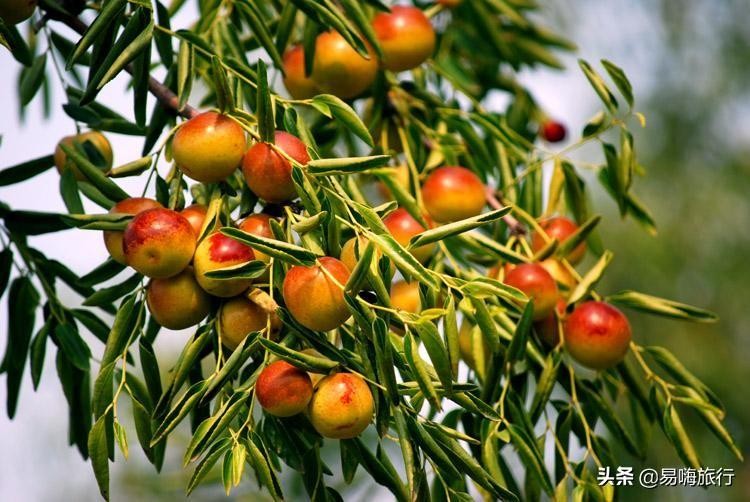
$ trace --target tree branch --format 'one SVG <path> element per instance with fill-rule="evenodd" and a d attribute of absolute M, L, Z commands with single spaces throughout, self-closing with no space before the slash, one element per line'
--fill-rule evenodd
<path fill-rule="evenodd" d="M 518 235 L 524 235 L 526 232 L 525 228 L 519 221 L 509 214 L 505 214 L 502 218 L 513 234 Z M 494 188 L 489 185 L 485 187 L 485 198 L 489 206 L 495 209 L 501 209 L 503 206 L 496 196 L 496 192 Z"/>
<path fill-rule="evenodd" d="M 199 113 L 196 109 L 187 104 L 180 108 L 179 105 L 179 98 L 166 86 L 154 78 L 149 75 L 148 84 L 148 90 L 164 107 L 170 109 L 179 115 L 187 119 L 194 117 Z M 80 18 L 70 15 L 67 16 L 56 13 L 53 19 L 60 21 L 78 33 L 82 35 L 87 31 L 88 27 Z M 134 71 L 132 64 L 128 64 L 124 69 L 132 75 Z M 45 18 L 48 18 L 48 14 L 45 14 Z"/>

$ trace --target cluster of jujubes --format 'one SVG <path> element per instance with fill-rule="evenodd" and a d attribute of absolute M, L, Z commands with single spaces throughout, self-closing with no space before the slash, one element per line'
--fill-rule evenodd
<path fill-rule="evenodd" d="M 561 343 L 575 360 L 585 366 L 595 369 L 606 369 L 622 361 L 630 346 L 631 330 L 627 319 L 622 312 L 607 303 L 596 301 L 583 302 L 577 305 L 568 305 L 568 297 L 577 283 L 573 267 L 584 258 L 587 244 L 583 240 L 563 256 L 546 259 L 538 263 L 524 263 L 520 264 L 502 263 L 491 268 L 487 274 L 523 292 L 529 299 L 533 306 L 534 329 L 543 344 L 551 348 Z M 575 223 L 566 217 L 558 216 L 541 221 L 539 225 L 541 232 L 532 232 L 530 245 L 533 252 L 542 251 L 554 238 L 561 246 L 580 229 Z M 464 357 L 474 365 L 475 360 L 470 329 L 468 327 L 461 332 Z"/>
<path fill-rule="evenodd" d="M 258 401 L 267 413 L 280 417 L 288 417 L 306 412 L 311 423 L 318 433 L 325 437 L 337 439 L 346 439 L 356 437 L 370 424 L 374 411 L 374 400 L 369 386 L 360 376 L 350 373 L 335 373 L 328 376 L 310 374 L 284 361 L 278 360 L 264 367 L 258 377 L 255 389 Z"/>
<path fill-rule="evenodd" d="M 436 33 L 430 21 L 420 9 L 412 6 L 395 6 L 387 13 L 379 13 L 372 20 L 372 29 L 382 50 L 382 57 L 380 61 L 371 46 L 367 45 L 367 55 L 364 56 L 351 47 L 344 37 L 336 31 L 330 31 L 319 34 L 316 39 L 312 68 L 306 68 L 304 49 L 301 45 L 295 45 L 286 52 L 283 59 L 285 76 L 284 84 L 291 96 L 296 99 L 306 99 L 321 93 L 333 94 L 345 99 L 356 97 L 368 90 L 375 80 L 380 69 L 397 72 L 414 69 L 426 61 L 434 53 L 436 42 Z"/>

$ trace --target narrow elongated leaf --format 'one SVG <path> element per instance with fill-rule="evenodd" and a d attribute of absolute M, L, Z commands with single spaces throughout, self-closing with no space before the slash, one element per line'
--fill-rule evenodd
<path fill-rule="evenodd" d="M 321 94 L 312 98 L 312 105 L 322 113 L 328 117 L 333 118 L 340 122 L 355 135 L 365 142 L 368 146 L 373 147 L 374 143 L 368 128 L 364 124 L 357 113 L 347 104 L 339 98 L 333 95 L 327 94 Z M 356 2 L 346 2 L 350 4 Z"/>
<path fill-rule="evenodd" d="M 717 315 L 709 311 L 696 307 L 674 301 L 653 296 L 633 291 L 626 290 L 607 297 L 607 301 L 644 312 L 661 316 L 698 322 L 716 322 L 718 319 Z"/>
<path fill-rule="evenodd" d="M 311 160 L 306 166 L 307 171 L 311 174 L 318 176 L 325 175 L 340 174 L 345 175 L 365 172 L 386 165 L 391 157 L 387 155 L 374 155 L 376 156 L 364 157 L 336 158 Z"/>
<path fill-rule="evenodd" d="M 495 210 L 462 220 L 437 227 L 421 233 L 411 238 L 408 248 L 413 249 L 431 243 L 441 241 L 449 237 L 463 233 L 483 225 L 489 223 L 499 220 L 503 216 L 510 212 L 511 207 L 506 207 Z"/>
<path fill-rule="evenodd" d="M 582 279 L 575 288 L 568 299 L 568 305 L 572 305 L 587 296 L 593 289 L 602 277 L 613 256 L 613 252 L 606 250 L 597 262 Z"/>
<path fill-rule="evenodd" d="M 99 36 L 106 30 L 115 29 L 115 24 L 124 11 L 127 1 L 125 0 L 109 0 L 104 3 L 102 8 L 95 20 L 88 28 L 76 45 L 73 52 L 66 62 L 66 70 L 70 71 L 74 64 L 78 62 Z"/>
<path fill-rule="evenodd" d="M 116 184 L 107 178 L 105 174 L 74 148 L 61 143 L 60 146 L 68 157 L 78 168 L 85 177 L 106 196 L 115 201 L 122 201 L 130 196 Z"/>
<path fill-rule="evenodd" d="M 0 171 L 0 186 L 6 186 L 20 182 L 31 178 L 46 171 L 50 168 L 54 166 L 54 159 L 53 155 L 49 155 L 35 159 L 10 167 L 4 169 Z"/>
<path fill-rule="evenodd" d="M 286 262 L 299 265 L 303 264 L 308 265 L 314 263 L 316 259 L 316 255 L 311 251 L 296 245 L 285 242 L 258 236 L 230 227 L 220 228 L 220 232 L 268 255 Z"/>

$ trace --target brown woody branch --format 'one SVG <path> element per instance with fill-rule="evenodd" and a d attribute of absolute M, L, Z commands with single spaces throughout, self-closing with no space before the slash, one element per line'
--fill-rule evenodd
<path fill-rule="evenodd" d="M 518 235 L 524 235 L 526 232 L 525 228 L 519 221 L 509 214 L 505 214 L 502 218 L 513 234 Z M 501 209 L 503 206 L 496 196 L 496 190 L 490 186 L 485 186 L 485 198 L 488 205 L 494 209 Z"/>
<path fill-rule="evenodd" d="M 179 98 L 166 86 L 154 78 L 149 75 L 148 82 L 148 90 L 164 107 L 173 111 L 183 117 L 189 119 L 198 114 L 198 110 L 187 104 L 180 108 L 179 103 Z M 88 27 L 81 19 L 75 16 L 70 16 L 60 15 L 56 13 L 53 18 L 60 21 L 78 33 L 82 35 L 87 31 Z M 128 64 L 124 69 L 133 76 L 134 70 L 132 64 Z M 45 14 L 45 18 L 49 17 Z"/>

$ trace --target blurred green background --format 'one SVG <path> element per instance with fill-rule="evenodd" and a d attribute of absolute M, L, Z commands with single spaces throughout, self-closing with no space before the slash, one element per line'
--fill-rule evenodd
<path fill-rule="evenodd" d="M 747 63 L 750 52 L 750 6 L 747 0 L 558 0 L 544 3 L 541 18 L 579 44 L 579 56 L 592 62 L 607 58 L 624 68 L 634 85 L 638 110 L 646 115 L 648 128 L 635 131 L 640 162 L 647 169 L 647 177 L 636 180 L 635 191 L 654 214 L 660 233 L 652 238 L 634 222 L 620 220 L 614 205 L 594 183 L 595 210 L 605 216 L 601 226 L 604 243 L 616 253 L 605 280 L 598 289 L 605 294 L 628 288 L 708 308 L 721 316 L 719 324 L 690 324 L 632 313 L 635 341 L 668 347 L 724 400 L 727 410 L 727 425 L 745 453 L 749 450 L 750 410 L 744 385 L 750 381 L 750 338 L 745 334 L 750 324 L 750 171 L 750 67 Z M 52 375 L 36 395 L 25 385 L 20 416 L 14 423 L 0 415 L 0 500 L 98 500 L 91 469 L 65 443 L 65 403 Z M 564 58 L 568 71 L 527 71 L 521 78 L 551 115 L 567 123 L 574 138 L 600 105 L 571 56 Z M 695 489 L 621 490 L 621 499 L 750 501 L 750 469 L 735 460 L 698 419 L 686 412 L 688 430 L 707 466 L 734 468 L 738 475 L 733 488 Z M 117 462 L 113 476 L 114 501 L 182 498 L 188 472 L 180 470 L 180 438 L 175 438 L 163 475 L 157 478 L 134 446 L 130 462 Z M 646 467 L 680 466 L 680 461 L 655 429 Z M 17 110 L 8 110 L 2 135 L 34 138 L 39 116 L 36 109 L 24 125 L 14 122 Z M 373 500 L 376 493 L 359 470 L 358 485 L 344 492 L 348 500 Z M 247 477 L 232 498 L 258 501 L 255 485 Z M 224 496 L 217 485 L 196 490 L 193 500 L 212 500 Z M 590 147 L 576 154 L 584 160 L 600 161 L 600 150 Z M 23 158 L 33 158 L 40 146 L 23 146 Z M 58 124 L 49 130 L 52 139 L 69 132 Z M 0 95 L 12 95 L 14 83 L 7 78 Z M 11 67 L 11 59 L 3 50 L 0 66 Z M 46 473 L 45 483 L 38 483 L 40 472 Z M 28 445 L 26 450 L 2 445 Z M 0 386 L 0 401 L 4 400 L 4 386 Z M 493 104 L 502 109 L 503 99 Z"/>

